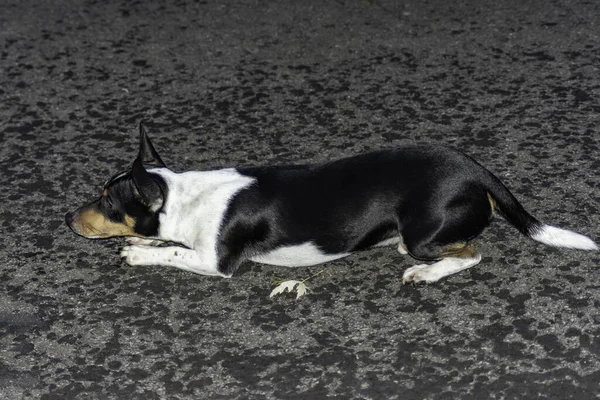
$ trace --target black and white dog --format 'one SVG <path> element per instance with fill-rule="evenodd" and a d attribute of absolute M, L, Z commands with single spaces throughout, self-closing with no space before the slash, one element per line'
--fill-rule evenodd
<path fill-rule="evenodd" d="M 400 253 L 433 263 L 415 265 L 404 272 L 403 283 L 430 283 L 478 264 L 482 258 L 469 244 L 490 222 L 496 210 L 523 234 L 546 245 L 596 251 L 597 245 L 586 236 L 540 223 L 526 211 L 499 179 L 471 158 L 458 151 L 439 146 L 414 146 L 365 154 L 322 164 L 233 168 L 176 173 L 166 168 L 140 123 L 140 150 L 132 167 L 114 176 L 106 183 L 99 199 L 66 215 L 66 223 L 76 233 L 88 238 L 104 238 L 125 236 L 131 245 L 123 248 L 121 254 L 129 265 L 167 265 L 200 274 L 231 277 L 243 260 L 283 266 L 307 266 L 334 260 L 374 246 L 395 245 Z M 184 246 L 157 246 L 165 241 L 179 243 Z"/>

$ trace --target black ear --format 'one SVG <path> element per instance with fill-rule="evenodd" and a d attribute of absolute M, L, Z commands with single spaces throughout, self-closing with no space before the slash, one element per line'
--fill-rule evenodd
<path fill-rule="evenodd" d="M 152 174 L 146 171 L 140 158 L 138 157 L 134 162 L 132 168 L 132 176 L 135 187 L 144 204 L 154 211 L 158 211 L 162 206 L 164 202 L 164 195 L 157 181 L 152 178 Z"/>
<path fill-rule="evenodd" d="M 140 137 L 140 142 L 139 153 L 138 157 L 143 164 L 161 167 L 166 167 L 165 163 L 161 159 L 156 151 L 147 135 L 145 128 L 140 121 L 139 127 Z"/>

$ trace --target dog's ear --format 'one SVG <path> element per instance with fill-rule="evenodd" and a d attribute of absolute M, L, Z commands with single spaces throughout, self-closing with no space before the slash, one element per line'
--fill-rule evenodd
<path fill-rule="evenodd" d="M 139 156 L 134 162 L 132 168 L 132 176 L 136 194 L 141 198 L 142 202 L 154 212 L 158 211 L 162 206 L 164 202 L 164 195 L 162 190 L 157 181 L 152 178 L 152 174 L 146 171 Z"/>
<path fill-rule="evenodd" d="M 151 142 L 147 135 L 146 130 L 142 122 L 141 121 L 139 125 L 140 139 L 140 143 L 138 159 L 141 159 L 142 164 L 155 166 L 162 167 L 166 167 L 165 163 L 161 159 Z"/>

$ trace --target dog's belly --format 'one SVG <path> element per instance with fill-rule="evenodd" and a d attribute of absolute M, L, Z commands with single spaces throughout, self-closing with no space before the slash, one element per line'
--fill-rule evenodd
<path fill-rule="evenodd" d="M 351 253 L 328 254 L 323 252 L 315 245 L 311 242 L 307 242 L 299 245 L 287 246 L 278 248 L 269 252 L 251 257 L 250 260 L 255 262 L 279 266 L 296 267 L 309 266 L 326 262 L 348 256 Z"/>

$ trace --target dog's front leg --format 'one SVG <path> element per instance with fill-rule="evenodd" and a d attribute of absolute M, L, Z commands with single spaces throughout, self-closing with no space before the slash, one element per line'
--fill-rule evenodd
<path fill-rule="evenodd" d="M 165 242 L 162 241 L 157 239 L 149 239 L 141 237 L 131 236 L 130 237 L 126 237 L 125 240 L 130 244 L 134 245 L 153 246 L 157 246 Z"/>
<path fill-rule="evenodd" d="M 125 260 L 127 264 L 134 266 L 140 266 L 159 265 L 175 267 L 184 270 L 204 275 L 230 277 L 226 275 L 218 271 L 216 264 L 212 265 L 203 261 L 195 250 L 175 246 L 163 247 L 154 247 L 148 246 L 134 245 L 124 247 L 121 251 L 121 255 Z"/>

